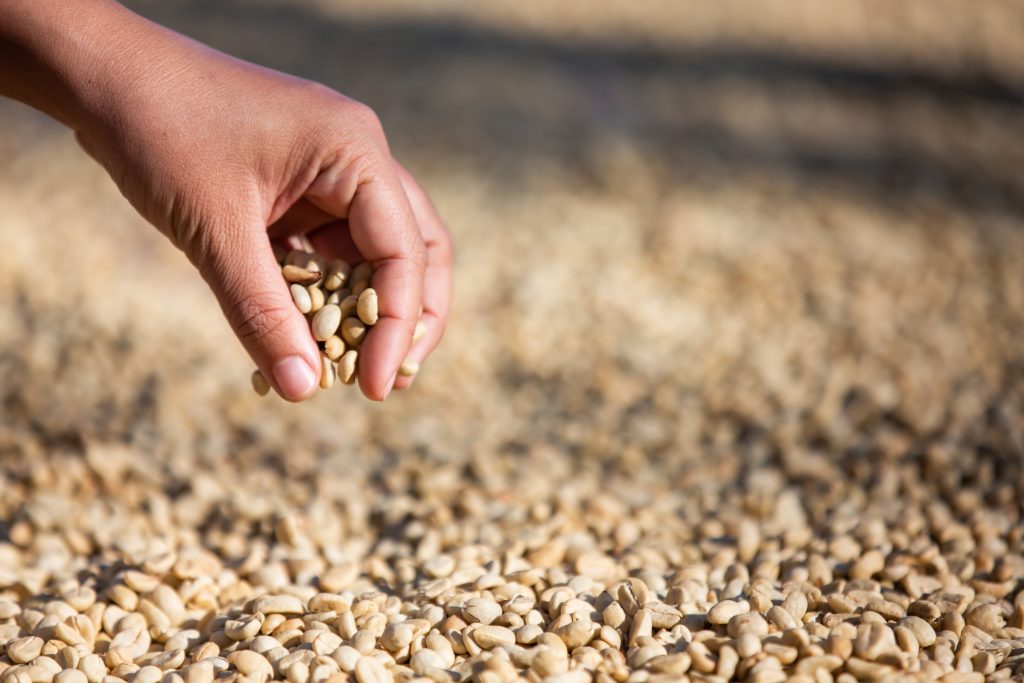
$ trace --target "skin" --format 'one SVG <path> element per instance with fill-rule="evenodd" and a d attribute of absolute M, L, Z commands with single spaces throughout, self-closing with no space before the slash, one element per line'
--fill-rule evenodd
<path fill-rule="evenodd" d="M 384 400 L 393 389 L 405 389 L 413 379 L 396 375 L 403 358 L 421 363 L 443 337 L 451 291 L 451 242 L 447 230 L 416 180 L 391 156 L 381 125 L 371 109 L 326 87 L 235 59 L 155 24 L 108 0 L 0 0 L 0 94 L 20 100 L 69 126 L 83 149 L 105 168 L 129 202 L 187 256 L 210 286 L 235 334 L 281 397 L 298 402 L 316 393 L 320 372 L 319 353 L 304 317 L 295 309 L 272 253 L 271 240 L 288 241 L 305 234 L 320 254 L 354 263 L 367 259 L 376 267 L 372 285 L 379 293 L 380 317 L 360 350 L 360 387 L 368 399 Z M 421 310 L 427 333 L 413 346 L 411 338 Z"/>

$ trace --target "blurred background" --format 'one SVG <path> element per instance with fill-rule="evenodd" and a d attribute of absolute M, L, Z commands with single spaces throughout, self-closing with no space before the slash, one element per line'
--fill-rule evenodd
<path fill-rule="evenodd" d="M 455 496 L 467 484 L 516 511 L 545 500 L 586 502 L 601 487 L 631 510 L 659 504 L 688 520 L 690 504 L 761 495 L 760 505 L 789 490 L 818 531 L 841 501 L 891 521 L 906 512 L 896 501 L 944 500 L 956 514 L 976 510 L 1019 521 L 1024 435 L 1024 5 L 1011 1 L 925 0 L 626 2 L 255 0 L 129 0 L 131 9 L 232 54 L 322 82 L 371 105 L 383 120 L 395 154 L 419 177 L 450 225 L 457 247 L 455 306 L 447 337 L 411 391 L 374 406 L 343 386 L 298 407 L 251 394 L 250 363 L 189 263 L 137 217 L 64 129 L 17 103 L 0 100 L 0 452 L 12 482 L 28 456 L 59 458 L 82 452 L 123 453 L 117 474 L 174 500 L 231 500 L 236 485 L 302 510 L 312 490 L 343 506 L 400 488 L 388 474 L 431 465 L 452 476 L 430 482 Z M 461 540 L 488 541 L 485 527 Z"/>

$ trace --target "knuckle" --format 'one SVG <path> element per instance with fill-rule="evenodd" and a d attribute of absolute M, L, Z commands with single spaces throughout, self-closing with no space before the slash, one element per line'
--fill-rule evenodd
<path fill-rule="evenodd" d="M 436 239 L 436 246 L 439 265 L 447 267 L 451 265 L 455 256 L 455 251 L 454 242 L 450 233 L 447 228 L 443 228 L 439 233 Z"/>
<path fill-rule="evenodd" d="M 170 220 L 169 237 L 174 245 L 184 253 L 200 270 L 205 271 L 211 268 L 210 264 L 217 249 L 214 237 L 216 232 L 211 229 L 204 229 L 196 220 Z"/>
<path fill-rule="evenodd" d="M 378 142 L 383 142 L 385 138 L 383 126 L 375 111 L 369 106 L 363 103 L 355 101 L 351 101 L 348 106 L 349 110 L 347 115 L 353 127 L 362 135 L 367 136 Z"/>
<path fill-rule="evenodd" d="M 280 334 L 286 325 L 290 311 L 267 295 L 257 294 L 247 294 L 235 298 L 227 313 L 228 320 L 240 340 L 247 344 L 259 343 L 263 340 Z"/>
<path fill-rule="evenodd" d="M 425 268 L 428 264 L 428 253 L 427 244 L 417 232 L 413 230 L 413 234 L 410 238 L 411 245 L 409 251 L 409 257 L 420 269 Z"/>
<path fill-rule="evenodd" d="M 311 80 L 304 80 L 300 82 L 300 87 L 302 94 L 312 98 L 319 98 L 328 101 L 332 101 L 342 96 L 336 90 L 322 83 Z"/>

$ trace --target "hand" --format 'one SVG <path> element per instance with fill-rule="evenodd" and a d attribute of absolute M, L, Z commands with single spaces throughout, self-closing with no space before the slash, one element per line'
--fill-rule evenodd
<path fill-rule="evenodd" d="M 82 147 L 105 168 L 134 207 L 188 256 L 212 289 L 236 335 L 276 390 L 288 400 L 304 400 L 316 391 L 320 370 L 319 353 L 303 315 L 296 310 L 272 253 L 270 239 L 306 233 L 321 255 L 374 263 L 373 287 L 379 292 L 380 318 L 360 350 L 360 386 L 366 397 L 382 401 L 393 388 L 405 388 L 412 380 L 396 374 L 406 356 L 420 363 L 439 342 L 445 326 L 451 287 L 451 251 L 449 234 L 418 184 L 391 156 L 380 123 L 369 108 L 322 86 L 228 57 L 142 19 L 117 5 L 90 3 L 105 26 L 103 39 L 121 47 L 121 59 L 84 55 L 70 72 L 89 73 L 88 87 L 72 83 L 74 105 L 62 108 Z M 421 309 L 427 333 L 412 348 L 412 337 Z"/>

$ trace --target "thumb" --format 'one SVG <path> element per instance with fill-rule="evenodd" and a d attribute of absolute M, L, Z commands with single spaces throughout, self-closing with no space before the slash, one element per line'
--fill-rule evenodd
<path fill-rule="evenodd" d="M 319 353 L 304 317 L 296 307 L 276 261 L 265 228 L 224 231 L 195 241 L 204 244 L 204 252 L 193 259 L 216 296 L 225 315 L 233 330 L 262 373 L 282 397 L 290 401 L 302 401 L 316 392 L 320 368 Z"/>

